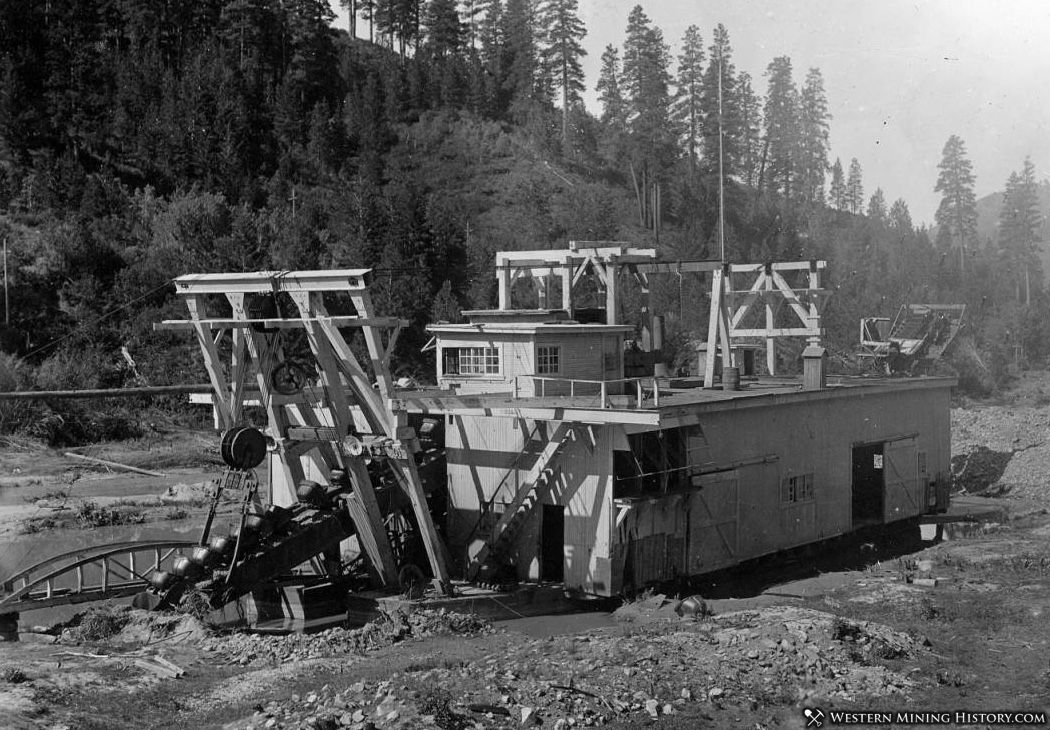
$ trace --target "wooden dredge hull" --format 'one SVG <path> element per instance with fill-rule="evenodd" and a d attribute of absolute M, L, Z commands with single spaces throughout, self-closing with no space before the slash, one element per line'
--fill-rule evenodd
<path fill-rule="evenodd" d="M 449 503 L 445 532 L 455 574 L 469 578 L 479 550 L 495 542 L 494 533 L 503 535 L 501 580 L 561 581 L 567 589 L 596 596 L 614 596 L 650 585 L 722 570 L 759 557 L 877 526 L 898 523 L 947 508 L 950 451 L 949 400 L 952 379 L 926 378 L 903 380 L 844 379 L 822 390 L 806 391 L 792 381 L 751 382 L 746 389 L 732 392 L 697 388 L 664 390 L 660 407 L 587 409 L 576 398 L 444 397 L 407 403 L 410 410 L 444 414 Z"/>

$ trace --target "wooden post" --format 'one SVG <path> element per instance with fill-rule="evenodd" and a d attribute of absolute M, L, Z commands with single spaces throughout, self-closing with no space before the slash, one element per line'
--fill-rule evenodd
<path fill-rule="evenodd" d="M 222 429 L 228 429 L 235 424 L 228 399 L 229 393 L 222 371 L 221 360 L 215 342 L 212 338 L 210 330 L 200 323 L 201 315 L 204 310 L 204 299 L 202 295 L 193 294 L 186 297 L 186 301 L 204 357 L 204 362 L 215 396 L 215 406 L 222 424 Z"/>
<path fill-rule="evenodd" d="M 618 267 L 615 261 L 615 256 L 609 255 L 608 262 L 605 266 L 606 272 L 606 324 L 612 325 L 619 323 L 618 310 Z"/>
<path fill-rule="evenodd" d="M 820 332 L 820 316 L 815 292 L 819 290 L 821 286 L 821 279 L 820 270 L 815 259 L 809 262 L 809 288 L 811 292 L 808 310 L 809 316 L 808 326 L 815 331 Z M 808 338 L 808 344 L 817 345 L 821 345 L 823 335 L 819 334 Z"/>
<path fill-rule="evenodd" d="M 373 367 L 373 374 L 378 385 L 381 396 L 385 399 L 390 398 L 393 387 L 392 380 L 388 368 L 384 365 L 386 352 L 381 340 L 379 328 L 367 326 L 362 329 Z M 351 299 L 360 317 L 372 317 L 372 310 L 370 296 L 367 291 L 351 292 Z M 314 304 L 319 316 L 329 316 L 319 296 Z"/>
<path fill-rule="evenodd" d="M 761 275 L 765 280 L 765 286 L 766 298 L 765 302 L 767 335 L 766 340 L 766 349 L 767 367 L 768 375 L 776 375 L 776 338 L 771 335 L 775 327 L 775 310 L 773 305 L 773 301 L 775 286 L 774 280 L 769 271 L 764 271 Z"/>
<path fill-rule="evenodd" d="M 504 311 L 511 309 L 511 286 L 512 282 L 511 269 L 509 263 L 505 262 L 497 268 L 498 284 L 498 309 Z"/>
<path fill-rule="evenodd" d="M 726 264 L 721 271 L 713 271 L 711 305 L 707 346 L 707 359 L 705 371 L 704 387 L 714 387 L 714 378 L 715 358 L 721 343 L 721 354 L 723 367 L 729 366 L 733 363 L 728 334 L 728 325 L 726 309 L 725 279 L 730 265 Z"/>
<path fill-rule="evenodd" d="M 352 479 L 356 496 L 362 509 L 356 510 L 357 503 L 348 503 L 348 509 L 362 538 L 361 542 L 384 584 L 395 585 L 397 580 L 397 565 L 387 536 L 382 514 L 368 471 L 358 459 L 345 459 L 338 448 L 329 447 L 338 465 L 347 469 Z M 317 319 L 324 308 L 320 293 L 294 292 L 289 293 L 304 320 L 309 320 L 304 326 L 311 349 L 320 367 L 320 376 L 332 424 L 340 440 L 349 432 L 352 417 L 349 400 L 341 382 L 340 370 L 336 362 L 332 343 Z M 304 420 L 314 421 L 312 412 L 308 417 L 304 412 Z"/>
<path fill-rule="evenodd" d="M 574 268 L 571 259 L 567 258 L 563 265 L 560 274 L 562 281 L 562 308 L 567 312 L 570 319 L 574 318 L 574 312 L 572 294 L 573 284 Z"/>

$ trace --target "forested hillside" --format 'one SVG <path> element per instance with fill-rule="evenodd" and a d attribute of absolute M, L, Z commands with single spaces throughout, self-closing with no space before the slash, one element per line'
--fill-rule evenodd
<path fill-rule="evenodd" d="M 796 70 L 787 56 L 772 58 L 761 80 L 735 69 L 729 29 L 691 26 L 674 47 L 638 5 L 626 19 L 622 46 L 604 49 L 599 79 L 584 79 L 580 66 L 586 35 L 575 0 L 357 0 L 349 4 L 362 40 L 332 26 L 332 9 L 322 0 L 202 0 L 190 3 L 126 0 L 49 3 L 13 0 L 0 6 L 0 236 L 7 240 L 11 312 L 0 344 L 11 357 L 7 387 L 91 386 L 200 381 L 204 377 L 191 343 L 149 329 L 159 318 L 182 315 L 169 279 L 184 272 L 358 266 L 376 268 L 381 310 L 412 319 L 414 329 L 398 346 L 398 372 L 426 377 L 431 366 L 419 352 L 425 322 L 494 303 L 493 252 L 500 249 L 562 247 L 571 239 L 616 239 L 657 246 L 666 259 L 717 258 L 718 141 L 722 129 L 727 255 L 734 262 L 823 257 L 830 261 L 827 325 L 833 350 L 852 352 L 860 315 L 891 314 L 904 302 L 965 302 L 972 306 L 974 335 L 988 375 L 1023 339 L 1030 361 L 1045 359 L 1048 322 L 1028 193 L 1036 186 L 1028 165 L 1012 179 L 999 236 L 988 245 L 977 236 L 964 144 L 948 145 L 938 186 L 946 200 L 936 240 L 913 226 L 906 202 L 883 190 L 864 192 L 861 162 L 827 159 L 832 121 L 820 69 Z M 706 300 L 693 282 L 665 282 L 657 295 L 671 314 L 672 341 L 681 342 L 706 327 Z M 588 113 L 580 98 L 587 85 L 598 90 L 602 108 Z M 138 361 L 133 370 L 119 354 L 122 346 Z"/>

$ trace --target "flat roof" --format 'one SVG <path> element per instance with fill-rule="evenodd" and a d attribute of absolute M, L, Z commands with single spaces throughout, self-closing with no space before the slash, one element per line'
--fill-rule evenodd
<path fill-rule="evenodd" d="M 867 395 L 881 395 L 917 390 L 947 389 L 956 385 L 956 378 L 945 377 L 891 378 L 830 376 L 827 388 L 819 390 L 803 390 L 800 378 L 765 378 L 742 381 L 740 391 L 725 391 L 720 388 L 674 387 L 690 380 L 685 378 L 658 379 L 659 405 L 653 395 L 652 377 L 635 379 L 624 384 L 625 395 L 609 395 L 603 409 L 599 395 L 513 397 L 511 392 L 469 395 L 454 394 L 447 390 L 434 389 L 397 392 L 393 399 L 396 407 L 412 413 L 486 416 L 572 421 L 596 424 L 615 423 L 670 427 L 688 424 L 704 413 L 845 398 L 861 398 Z M 641 381 L 644 394 L 642 405 L 637 404 L 637 386 L 634 380 Z M 589 382 L 591 390 L 599 387 Z"/>
<path fill-rule="evenodd" d="M 477 322 L 473 323 L 428 325 L 426 331 L 437 334 L 581 334 L 587 333 L 602 334 L 635 332 L 635 327 L 631 325 L 614 325 L 581 323 L 569 320 L 554 322 Z"/>

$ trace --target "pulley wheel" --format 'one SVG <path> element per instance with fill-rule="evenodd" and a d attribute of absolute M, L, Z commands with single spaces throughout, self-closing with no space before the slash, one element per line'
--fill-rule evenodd
<path fill-rule="evenodd" d="M 242 470 L 252 469 L 262 463 L 267 451 L 267 444 L 265 435 L 257 429 L 243 426 L 231 429 L 224 433 L 220 446 L 220 454 L 224 462 L 231 468 Z"/>
<path fill-rule="evenodd" d="M 271 375 L 271 385 L 279 394 L 291 396 L 300 393 L 306 385 L 308 378 L 304 368 L 293 362 L 285 361 L 275 367 Z"/>

